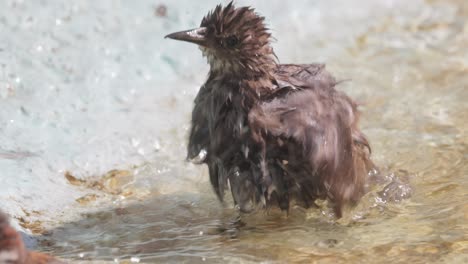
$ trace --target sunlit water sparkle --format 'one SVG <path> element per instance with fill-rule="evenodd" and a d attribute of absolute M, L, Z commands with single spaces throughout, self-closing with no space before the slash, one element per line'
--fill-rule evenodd
<path fill-rule="evenodd" d="M 22 230 L 33 234 L 37 242 L 32 247 L 78 263 L 184 262 L 189 263 L 309 262 L 328 263 L 468 263 L 468 72 L 468 2 L 461 0 L 413 0 L 256 1 L 254 5 L 267 19 L 277 40 L 273 45 L 281 62 L 326 62 L 328 69 L 341 79 L 352 79 L 338 86 L 362 104 L 361 124 L 373 147 L 373 158 L 387 176 L 408 177 L 413 191 L 411 199 L 386 204 L 377 194 L 380 189 L 371 191 L 360 204 L 339 221 L 333 219 L 327 210 L 294 208 L 289 215 L 274 211 L 244 217 L 246 225 L 239 228 L 234 221 L 236 214 L 233 208 L 222 209 L 210 187 L 205 169 L 185 162 L 185 143 L 192 101 L 209 68 L 196 47 L 163 39 L 167 33 L 197 26 L 203 15 L 215 6 L 218 1 L 77 1 L 73 2 L 5 0 L 0 5 L 0 203 L 0 207 L 15 217 L 15 225 L 30 228 Z M 158 8 L 162 3 L 167 6 L 167 16 Z M 96 178 L 95 185 L 79 182 Z M 249 1 L 237 1 L 241 5 Z"/>

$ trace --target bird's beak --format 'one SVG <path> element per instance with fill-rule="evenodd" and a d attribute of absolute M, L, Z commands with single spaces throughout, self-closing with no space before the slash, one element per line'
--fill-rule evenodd
<path fill-rule="evenodd" d="M 167 38 L 184 41 L 193 43 L 204 46 L 207 44 L 207 39 L 205 34 L 206 32 L 206 28 L 204 27 L 199 27 L 201 28 L 192 29 L 184 31 L 177 32 L 166 35 L 165 38 Z"/>

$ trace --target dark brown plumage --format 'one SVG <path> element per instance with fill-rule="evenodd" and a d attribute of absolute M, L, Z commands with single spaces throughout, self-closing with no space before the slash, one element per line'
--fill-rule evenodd
<path fill-rule="evenodd" d="M 30 251 L 27 250 L 24 244 L 20 235 L 14 228 L 10 226 L 8 218 L 5 214 L 0 211 L 0 264 L 59 264 L 64 262 L 59 261 L 51 256 L 41 253 Z"/>
<path fill-rule="evenodd" d="M 266 207 L 277 206 L 287 211 L 293 201 L 305 207 L 313 206 L 316 199 L 329 199 L 332 203 L 337 216 L 341 217 L 343 205 L 356 203 L 363 194 L 367 174 L 373 163 L 369 160 L 370 148 L 365 136 L 359 131 L 357 105 L 349 97 L 335 89 L 337 82 L 325 69 L 323 64 L 278 64 L 270 42 L 270 34 L 264 23 L 264 18 L 255 13 L 251 7 L 234 8 L 232 2 L 224 7 L 219 5 L 202 20 L 200 28 L 171 34 L 166 37 L 198 44 L 210 65 L 209 77 L 198 93 L 192 114 L 192 122 L 188 146 L 188 158 L 208 165 L 211 182 L 218 197 L 222 200 L 226 189 L 230 187 L 235 202 L 242 211 L 250 211 L 259 203 Z"/>

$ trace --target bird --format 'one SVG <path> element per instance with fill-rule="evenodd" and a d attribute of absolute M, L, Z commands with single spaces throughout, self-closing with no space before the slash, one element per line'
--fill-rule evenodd
<path fill-rule="evenodd" d="M 356 205 L 364 194 L 369 171 L 375 166 L 370 159 L 371 147 L 366 137 L 360 130 L 358 104 L 335 87 L 340 83 L 321 63 L 299 64 L 280 64 L 272 46 L 272 36 L 264 18 L 249 6 L 237 7 L 232 1 L 225 6 L 218 5 L 203 18 L 198 28 L 170 33 L 166 38 L 197 44 L 210 67 L 207 79 L 195 97 L 188 138 L 187 159 L 195 163 L 207 165 L 211 184 L 218 198 L 223 202 L 226 190 L 230 190 L 235 205 L 241 212 L 248 213 L 260 208 L 279 208 L 283 211 L 289 212 L 291 206 L 296 205 L 306 208 L 317 207 L 316 200 L 326 200 L 337 218 L 341 218 L 344 207 Z"/>
<path fill-rule="evenodd" d="M 55 258 L 51 256 L 46 254 L 33 251 L 29 251 L 25 246 L 21 236 L 9 223 L 9 220 L 7 215 L 0 210 L 0 264 L 60 264 L 64 263 Z"/>

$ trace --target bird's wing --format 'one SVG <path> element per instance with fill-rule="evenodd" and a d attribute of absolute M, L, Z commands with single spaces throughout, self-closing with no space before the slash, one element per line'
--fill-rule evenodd
<path fill-rule="evenodd" d="M 206 95 L 212 91 L 205 85 L 201 87 L 201 88 L 196 98 L 195 97 L 194 107 L 192 113 L 191 127 L 189 135 L 189 139 L 187 149 L 187 160 L 193 160 L 197 163 L 203 162 L 203 160 L 198 161 L 196 160 L 205 149 L 205 152 L 209 143 L 209 135 L 208 120 L 209 110 L 205 101 L 207 97 Z"/>
<path fill-rule="evenodd" d="M 330 87 L 326 86 L 320 88 L 295 91 L 269 101 L 264 102 L 252 110 L 249 115 L 249 121 L 255 138 L 262 140 L 269 138 L 277 138 L 284 142 L 290 142 L 294 153 L 289 154 L 289 164 L 305 165 L 313 171 L 311 177 L 316 174 L 327 197 L 333 198 L 337 205 L 336 210 L 337 214 L 341 214 L 341 206 L 347 202 L 357 200 L 362 193 L 367 155 L 358 141 L 367 141 L 357 127 L 358 114 L 355 104 L 344 94 Z M 290 176 L 297 182 L 303 182 L 304 174 L 294 174 Z M 271 149 L 277 141 L 271 139 L 268 144 Z"/>

